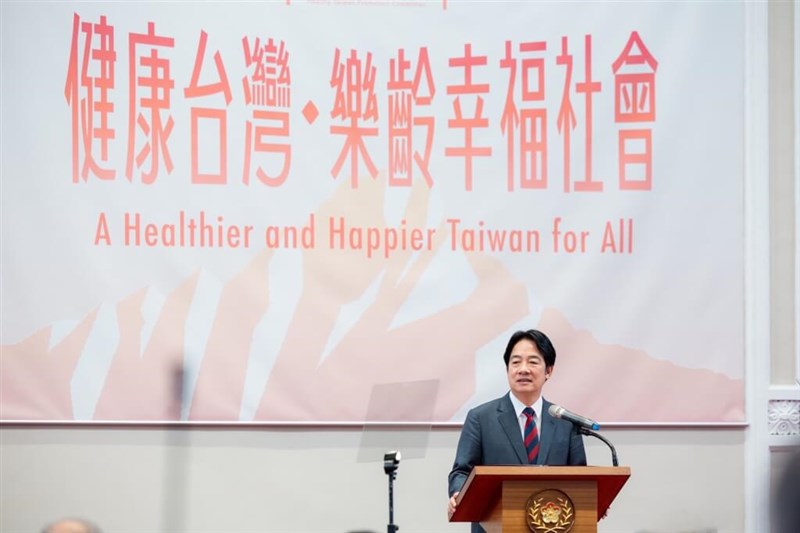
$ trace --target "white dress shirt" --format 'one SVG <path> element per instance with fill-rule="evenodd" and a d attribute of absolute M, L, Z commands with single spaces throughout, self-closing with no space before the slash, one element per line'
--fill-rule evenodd
<path fill-rule="evenodd" d="M 532 405 L 528 406 L 524 404 L 511 392 L 509 393 L 512 404 L 517 415 L 520 432 L 524 440 L 524 430 L 527 418 L 523 411 L 527 407 L 531 407 L 534 411 L 534 417 L 540 440 L 542 434 L 541 413 L 543 404 L 543 400 L 541 394 L 538 398 Z"/>

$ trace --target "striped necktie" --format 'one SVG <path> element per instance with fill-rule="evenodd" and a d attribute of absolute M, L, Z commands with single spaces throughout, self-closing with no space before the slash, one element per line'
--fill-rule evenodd
<path fill-rule="evenodd" d="M 535 464 L 537 460 L 539 452 L 539 439 L 538 430 L 534 418 L 534 412 L 532 408 L 527 407 L 522 411 L 526 418 L 524 429 L 524 442 L 527 452 L 528 460 L 529 464 Z"/>

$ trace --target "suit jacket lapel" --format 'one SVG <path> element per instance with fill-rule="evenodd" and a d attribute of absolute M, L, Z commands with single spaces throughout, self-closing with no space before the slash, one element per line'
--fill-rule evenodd
<path fill-rule="evenodd" d="M 527 453 L 522 438 L 517 417 L 509 397 L 506 395 L 498 406 L 498 420 L 521 464 L 527 464 Z"/>
<path fill-rule="evenodd" d="M 542 465 L 547 464 L 547 456 L 549 452 L 550 445 L 553 439 L 554 434 L 556 430 L 554 419 L 549 413 L 549 407 L 552 404 L 543 398 L 542 411 L 540 418 L 542 427 L 540 433 L 540 449 L 536 464 Z"/>

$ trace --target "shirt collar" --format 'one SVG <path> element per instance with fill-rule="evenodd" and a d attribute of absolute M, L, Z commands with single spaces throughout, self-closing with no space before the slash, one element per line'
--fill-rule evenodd
<path fill-rule="evenodd" d="M 513 393 L 514 392 L 509 392 L 509 396 L 518 419 L 521 416 L 523 411 L 527 406 L 520 401 Z M 542 412 L 543 400 L 541 393 L 536 401 L 529 407 L 532 407 L 538 420 L 541 420 L 542 416 Z"/>

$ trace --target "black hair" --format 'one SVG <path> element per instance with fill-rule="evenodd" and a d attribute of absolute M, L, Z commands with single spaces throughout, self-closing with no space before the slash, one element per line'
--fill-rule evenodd
<path fill-rule="evenodd" d="M 521 330 L 514 333 L 509 340 L 504 355 L 504 361 L 507 369 L 508 367 L 511 353 L 514 347 L 520 340 L 527 339 L 534 343 L 537 349 L 544 359 L 547 368 L 554 366 L 556 358 L 556 351 L 547 335 L 538 330 L 531 329 L 526 331 Z"/>

